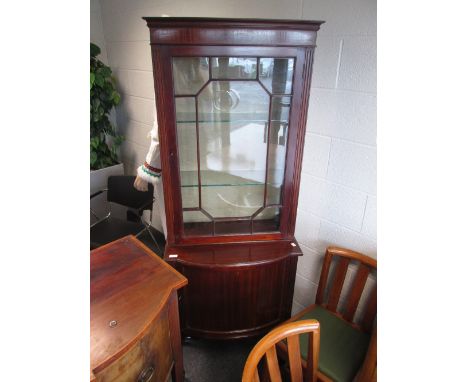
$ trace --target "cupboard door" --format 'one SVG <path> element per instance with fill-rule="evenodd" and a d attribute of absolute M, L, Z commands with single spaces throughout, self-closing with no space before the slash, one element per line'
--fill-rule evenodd
<path fill-rule="evenodd" d="M 192 266 L 187 264 L 181 265 L 179 269 L 189 280 L 189 287 L 182 291 L 184 331 L 185 335 L 200 336 L 210 338 L 238 338 L 262 334 L 278 323 L 289 318 L 293 296 L 297 257 L 291 257 L 277 261 L 249 266 L 236 266 L 232 264 L 225 266 Z"/>

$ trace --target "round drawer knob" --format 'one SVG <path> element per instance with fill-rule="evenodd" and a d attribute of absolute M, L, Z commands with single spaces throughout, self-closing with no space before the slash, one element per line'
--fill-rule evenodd
<path fill-rule="evenodd" d="M 117 322 L 116 320 L 112 320 L 109 322 L 109 326 L 112 328 L 116 326 L 117 326 Z"/>

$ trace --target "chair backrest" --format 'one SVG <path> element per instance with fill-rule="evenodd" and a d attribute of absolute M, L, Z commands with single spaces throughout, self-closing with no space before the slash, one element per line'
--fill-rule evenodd
<path fill-rule="evenodd" d="M 361 322 L 354 322 L 357 309 L 369 276 L 372 272 L 377 270 L 377 260 L 356 252 L 347 249 L 336 247 L 329 247 L 326 252 L 323 264 L 316 296 L 316 303 L 335 313 L 348 322 L 352 323 L 360 329 L 368 333 L 372 332 L 373 326 L 377 311 L 377 283 L 372 287 L 368 298 L 365 305 L 361 308 L 363 313 Z M 355 276 L 344 302 L 344 311 L 338 312 L 338 305 L 343 289 L 344 282 L 351 262 L 356 263 L 357 267 Z M 338 260 L 337 261 L 333 277 L 328 280 L 332 261 L 334 259 Z M 325 296 L 326 289 L 328 292 L 327 299 Z"/>
<path fill-rule="evenodd" d="M 145 210 L 152 210 L 154 188 L 152 184 L 148 184 L 148 190 L 143 192 L 136 190 L 133 185 L 136 177 L 134 176 L 128 176 L 121 175 L 117 176 L 109 176 L 107 184 L 108 188 L 107 195 L 107 200 L 131 208 L 139 208 L 144 205 L 149 205 Z"/>
<path fill-rule="evenodd" d="M 265 354 L 266 362 L 271 382 L 282 382 L 276 350 L 276 344 L 281 341 L 287 338 L 288 353 L 291 382 L 316 381 L 318 368 L 320 336 L 320 326 L 317 320 L 310 320 L 305 320 L 287 323 L 277 327 L 270 332 L 257 343 L 250 353 L 247 360 L 243 371 L 242 382 L 259 382 L 259 376 L 257 366 Z M 302 362 L 299 339 L 299 334 L 309 333 L 309 345 L 305 378 L 303 380 Z"/>

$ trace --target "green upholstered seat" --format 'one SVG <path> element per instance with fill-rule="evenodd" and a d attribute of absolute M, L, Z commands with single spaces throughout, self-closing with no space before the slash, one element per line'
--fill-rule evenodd
<path fill-rule="evenodd" d="M 370 335 L 357 330 L 328 311 L 320 306 L 316 306 L 315 308 L 301 317 L 300 319 L 315 319 L 319 321 L 320 325 L 320 341 L 319 364 L 319 371 L 326 375 L 337 382 L 345 382 L 352 381 L 362 364 L 365 357 L 370 339 Z M 303 358 L 306 358 L 308 351 L 308 335 L 300 335 L 300 347 Z"/>

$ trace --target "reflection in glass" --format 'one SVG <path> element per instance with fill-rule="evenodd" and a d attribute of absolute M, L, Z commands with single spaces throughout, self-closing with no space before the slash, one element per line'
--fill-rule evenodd
<path fill-rule="evenodd" d="M 282 58 L 258 58 L 228 57 L 174 57 L 173 64 L 177 139 L 184 227 L 184 236 L 244 234 L 279 231 L 290 110 L 294 59 Z"/>
<path fill-rule="evenodd" d="M 257 58 L 227 57 L 212 57 L 211 62 L 212 78 L 217 79 L 255 79 L 257 75 Z"/>
<path fill-rule="evenodd" d="M 202 190 L 202 204 L 204 209 L 214 217 L 241 217 L 250 216 L 263 205 L 266 164 L 266 143 L 264 139 L 264 127 L 268 120 L 269 106 L 269 97 L 264 90 L 257 82 L 230 81 L 213 81 L 201 92 L 198 98 L 200 150 L 200 163 Z M 242 187 L 227 187 L 229 184 Z"/>
<path fill-rule="evenodd" d="M 245 218 L 241 218 L 222 220 L 220 221 L 218 220 L 214 222 L 214 235 L 239 234 L 251 234 L 251 220 L 249 216 Z"/>
<path fill-rule="evenodd" d="M 173 78 L 175 95 L 195 95 L 209 79 L 208 61 L 208 57 L 173 57 Z"/>
<path fill-rule="evenodd" d="M 284 178 L 288 128 L 289 124 L 289 117 L 291 97 L 286 97 L 274 96 L 272 99 L 271 116 L 269 145 L 268 162 L 268 171 L 267 188 L 266 205 L 277 204 L 281 204 L 281 195 Z"/>
<path fill-rule="evenodd" d="M 204 235 L 204 236 L 213 234 L 213 221 L 200 211 L 183 211 L 183 215 L 184 227 L 185 235 L 189 236 Z"/>
<path fill-rule="evenodd" d="M 198 192 L 198 174 L 196 142 L 197 142 L 196 131 L 196 120 L 195 97 L 181 97 L 175 99 L 176 111 L 177 135 L 177 139 L 179 159 L 179 166 L 181 178 L 182 206 L 185 208 L 198 207 L 199 203 Z"/>
<path fill-rule="evenodd" d="M 253 233 L 270 232 L 279 231 L 280 221 L 280 214 L 281 206 L 271 206 L 264 209 L 257 215 L 253 218 L 252 224 L 253 230 L 252 228 Z"/>
<path fill-rule="evenodd" d="M 260 62 L 259 79 L 269 91 L 274 94 L 291 94 L 292 90 L 292 83 L 294 67 L 294 59 L 282 58 L 260 58 Z"/>

